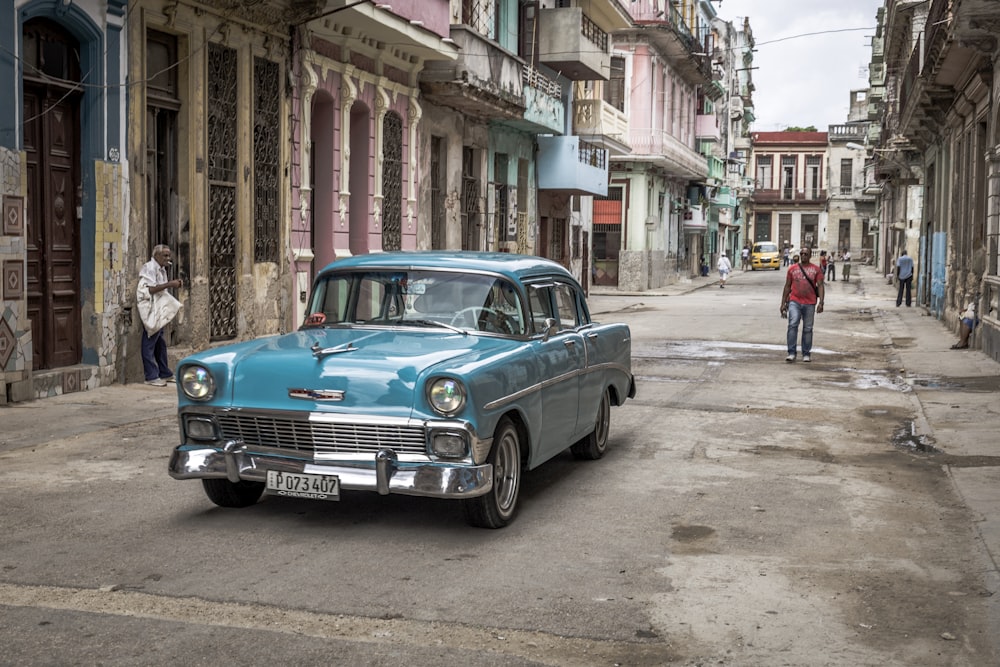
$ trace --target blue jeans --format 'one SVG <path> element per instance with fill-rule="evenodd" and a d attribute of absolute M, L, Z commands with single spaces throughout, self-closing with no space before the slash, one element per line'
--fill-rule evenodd
<path fill-rule="evenodd" d="M 162 330 L 150 337 L 143 327 L 141 342 L 141 350 L 145 381 L 170 378 L 173 374 L 169 366 L 167 347 Z"/>
<path fill-rule="evenodd" d="M 903 301 L 904 294 L 905 292 L 905 302 L 907 307 L 911 307 L 911 294 L 913 275 L 899 280 L 896 304 L 897 307 L 901 305 Z"/>
<path fill-rule="evenodd" d="M 801 347 L 803 356 L 811 354 L 813 331 L 813 326 L 816 309 L 816 305 L 806 305 L 793 301 L 789 301 L 788 308 L 787 351 L 788 355 L 796 355 L 796 350 L 799 324 L 802 323 Z"/>

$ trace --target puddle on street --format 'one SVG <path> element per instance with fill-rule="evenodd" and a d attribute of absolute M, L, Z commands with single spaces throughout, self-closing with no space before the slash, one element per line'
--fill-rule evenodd
<path fill-rule="evenodd" d="M 927 389 L 977 392 L 1000 392 L 1000 376 L 945 377 L 924 375 L 914 375 L 909 378 L 910 383 L 914 386 Z"/>
<path fill-rule="evenodd" d="M 915 423 L 911 420 L 908 420 L 895 430 L 891 440 L 894 447 L 918 453 L 935 454 L 941 453 L 933 444 L 933 439 L 927 436 L 916 433 Z"/>
<path fill-rule="evenodd" d="M 830 385 L 860 389 L 876 389 L 881 388 L 905 391 L 910 388 L 901 381 L 897 373 L 893 372 L 867 369 L 839 368 L 833 370 L 842 376 L 826 377 L 825 382 Z"/>
<path fill-rule="evenodd" d="M 786 349 L 784 344 L 747 343 L 735 341 L 670 341 L 661 345 L 649 346 L 634 346 L 632 350 L 632 358 L 679 359 L 734 359 L 740 356 L 744 358 L 767 356 L 774 356 L 778 362 L 783 359 Z M 827 349 L 814 347 L 812 353 L 814 357 L 835 353 Z"/>

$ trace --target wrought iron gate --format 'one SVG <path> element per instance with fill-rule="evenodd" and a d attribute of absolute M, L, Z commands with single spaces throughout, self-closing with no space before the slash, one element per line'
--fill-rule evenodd
<path fill-rule="evenodd" d="M 212 340 L 236 338 L 236 239 L 237 137 L 237 54 L 235 49 L 212 43 L 208 50 L 208 89 L 207 93 L 208 127 L 208 140 L 209 218 L 208 222 L 209 250 L 209 301 L 210 335 Z"/>
<path fill-rule="evenodd" d="M 386 251 L 401 250 L 402 184 L 402 118 L 394 112 L 388 112 L 383 119 L 383 152 L 382 177 L 383 199 L 382 228 L 382 249 Z"/>

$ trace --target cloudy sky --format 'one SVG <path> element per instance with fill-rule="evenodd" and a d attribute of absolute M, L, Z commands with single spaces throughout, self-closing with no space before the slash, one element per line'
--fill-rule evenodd
<path fill-rule="evenodd" d="M 828 125 L 842 123 L 847 120 L 851 89 L 867 88 L 867 69 L 871 54 L 870 44 L 876 22 L 876 12 L 884 3 L 880 0 L 724 0 L 714 4 L 720 18 L 736 23 L 748 16 L 758 50 L 754 55 L 753 69 L 755 122 L 752 129 L 758 131 L 776 131 L 791 126 L 815 126 L 820 131 L 826 131 Z M 799 37 L 808 33 L 826 33 Z"/>

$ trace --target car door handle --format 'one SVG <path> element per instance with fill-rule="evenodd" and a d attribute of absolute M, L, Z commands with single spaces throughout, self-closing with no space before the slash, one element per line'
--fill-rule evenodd
<path fill-rule="evenodd" d="M 568 347 L 567 348 L 575 346 L 575 340 L 565 340 L 564 342 L 564 346 Z"/>
<path fill-rule="evenodd" d="M 587 334 L 587 337 L 591 339 L 595 339 L 599 337 L 599 334 L 595 332 L 591 332 Z"/>

